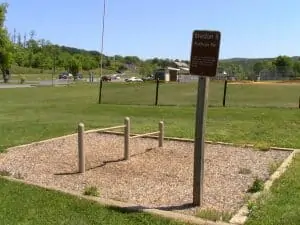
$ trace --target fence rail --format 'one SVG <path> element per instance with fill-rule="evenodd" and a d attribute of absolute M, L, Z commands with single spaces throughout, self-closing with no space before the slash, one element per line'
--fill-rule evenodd
<path fill-rule="evenodd" d="M 133 136 L 130 137 L 130 139 L 139 138 L 140 137 L 144 137 L 156 134 L 161 133 L 158 131 L 154 132 L 147 133 L 141 134 L 140 134 Z"/>
<path fill-rule="evenodd" d="M 102 128 L 96 129 L 85 131 L 85 133 L 92 133 L 104 131 L 118 129 L 123 128 L 126 126 L 124 125 L 119 125 L 121 126 L 117 126 Z"/>

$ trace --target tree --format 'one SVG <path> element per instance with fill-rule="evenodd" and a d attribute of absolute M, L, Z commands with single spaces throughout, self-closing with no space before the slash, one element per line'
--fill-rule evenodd
<path fill-rule="evenodd" d="M 283 77 L 285 77 L 289 76 L 292 69 L 292 61 L 290 57 L 286 56 L 278 56 L 273 62 L 273 64 L 276 68 L 276 74 L 278 74 Z"/>
<path fill-rule="evenodd" d="M 23 46 L 22 42 L 22 38 L 20 33 L 18 33 L 17 38 L 17 44 L 20 48 L 21 47 Z"/>
<path fill-rule="evenodd" d="M 149 76 L 153 73 L 153 69 L 149 63 L 145 63 L 142 65 L 141 66 L 139 70 L 139 73 L 143 76 Z"/>
<path fill-rule="evenodd" d="M 136 64 L 140 62 L 140 59 L 136 56 L 126 56 L 124 59 L 125 63 L 130 64 Z"/>
<path fill-rule="evenodd" d="M 122 64 L 118 66 L 118 71 L 121 72 L 125 71 L 127 68 Z"/>
<path fill-rule="evenodd" d="M 69 62 L 68 66 L 69 70 L 69 72 L 73 74 L 73 76 L 76 76 L 79 72 L 81 69 L 81 64 L 79 60 L 74 57 L 72 57 L 72 58 Z"/>
<path fill-rule="evenodd" d="M 300 74 L 300 61 L 295 61 L 293 65 L 293 70 L 296 76 L 299 76 Z"/>
<path fill-rule="evenodd" d="M 7 3 L 1 3 L 0 6 L 0 64 L 1 70 L 3 77 L 4 82 L 7 83 L 9 79 L 9 70 L 12 63 L 12 58 L 13 46 L 10 39 L 7 31 L 5 27 L 4 26 L 4 22 L 5 22 L 8 5 Z"/>
<path fill-rule="evenodd" d="M 253 66 L 253 72 L 256 74 L 254 75 L 259 75 L 260 72 L 264 69 L 264 65 L 263 62 L 259 61 L 260 62 L 256 62 Z"/>
<path fill-rule="evenodd" d="M 19 45 L 15 45 L 14 49 L 15 51 L 13 55 L 13 63 L 19 66 L 23 66 L 25 65 L 26 57 L 26 53 L 23 48 L 22 49 Z"/>
<path fill-rule="evenodd" d="M 29 37 L 30 39 L 28 40 L 34 40 L 34 38 L 36 34 L 37 33 L 33 30 L 32 29 L 29 33 Z"/>

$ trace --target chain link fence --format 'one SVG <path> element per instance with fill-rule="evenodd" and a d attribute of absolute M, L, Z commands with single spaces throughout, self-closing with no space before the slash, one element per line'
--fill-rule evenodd
<path fill-rule="evenodd" d="M 196 83 L 197 77 L 175 82 L 166 83 L 160 82 L 158 87 L 156 81 L 142 82 L 119 82 L 117 83 L 103 82 L 101 101 L 102 104 L 143 105 L 155 105 L 157 97 L 157 101 L 158 105 L 163 106 L 196 106 L 197 82 Z M 300 82 L 276 82 L 272 81 L 266 82 L 239 82 L 229 81 L 227 85 L 226 100 L 225 107 L 290 107 L 294 108 L 299 106 L 300 86 Z M 209 91 L 209 97 L 208 102 L 210 106 L 218 107 L 223 106 L 224 90 L 224 80 L 219 81 L 215 80 L 210 82 Z"/>

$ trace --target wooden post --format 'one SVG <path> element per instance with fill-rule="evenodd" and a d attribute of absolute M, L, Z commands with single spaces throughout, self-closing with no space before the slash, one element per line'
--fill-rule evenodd
<path fill-rule="evenodd" d="M 159 147 L 163 147 L 164 135 L 164 123 L 165 122 L 161 121 L 159 123 Z"/>
<path fill-rule="evenodd" d="M 157 107 L 158 104 L 158 100 L 159 88 L 159 84 L 160 82 L 158 77 L 156 80 L 156 93 L 155 104 Z"/>
<path fill-rule="evenodd" d="M 204 152 L 205 130 L 205 124 L 207 108 L 207 101 L 208 93 L 209 77 L 199 77 L 198 84 L 197 104 L 196 111 L 196 122 L 195 139 L 194 156 L 193 191 L 193 204 L 196 206 L 201 206 L 202 201 L 203 197 L 203 192 L 204 170 Z"/>
<path fill-rule="evenodd" d="M 128 117 L 127 116 L 124 120 L 124 126 L 125 124 L 124 131 L 124 159 L 127 160 L 130 158 L 129 144 L 130 134 L 130 118 Z"/>
<path fill-rule="evenodd" d="M 299 97 L 299 101 L 298 106 L 300 110 L 300 95 Z"/>
<path fill-rule="evenodd" d="M 223 107 L 227 106 L 226 105 L 226 101 L 227 87 L 227 82 L 228 82 L 226 78 L 224 85 L 223 101 Z"/>
<path fill-rule="evenodd" d="M 84 125 L 83 123 L 79 123 L 78 128 L 78 165 L 79 173 L 84 173 L 85 171 L 85 160 L 84 143 Z"/>

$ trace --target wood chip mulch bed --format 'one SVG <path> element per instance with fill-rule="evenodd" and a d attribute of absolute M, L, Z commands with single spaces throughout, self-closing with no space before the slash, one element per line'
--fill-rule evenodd
<path fill-rule="evenodd" d="M 138 138 L 130 140 L 131 158 L 127 161 L 122 161 L 124 140 L 123 136 L 108 134 L 90 133 L 85 135 L 86 164 L 87 170 L 85 174 L 78 174 L 77 157 L 77 135 L 74 136 L 28 146 L 11 148 L 8 152 L 0 154 L 0 171 L 7 171 L 16 176 L 34 183 L 58 187 L 64 190 L 70 190 L 82 193 L 85 187 L 94 185 L 98 188 L 101 197 L 132 203 L 152 208 L 180 211 L 184 213 L 193 214 L 197 209 L 190 206 L 192 202 L 193 166 L 193 159 L 194 143 L 178 141 L 164 141 L 164 147 L 159 149 L 157 140 L 149 138 Z M 256 177 L 266 180 L 269 176 L 270 165 L 284 160 L 291 153 L 287 151 L 261 151 L 238 147 L 206 144 L 205 159 L 204 203 L 201 207 L 235 213 L 244 203 L 246 193 Z"/>

